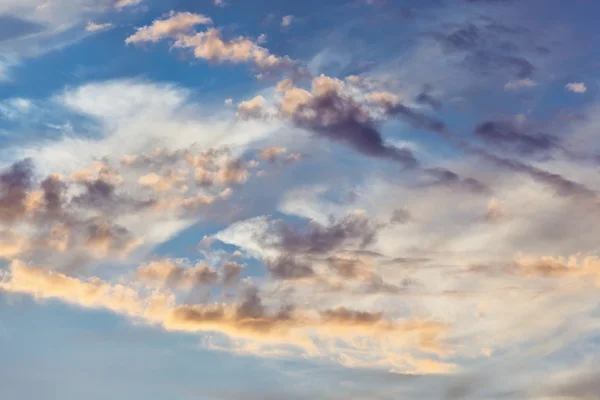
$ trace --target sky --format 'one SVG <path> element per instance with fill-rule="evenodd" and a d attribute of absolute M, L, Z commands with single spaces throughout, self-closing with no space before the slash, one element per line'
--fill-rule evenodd
<path fill-rule="evenodd" d="M 600 249 L 600 130 L 598 1 L 586 0 L 260 0 L 0 0 L 0 387 L 6 400 L 189 400 L 431 400 L 600 400 Z"/>

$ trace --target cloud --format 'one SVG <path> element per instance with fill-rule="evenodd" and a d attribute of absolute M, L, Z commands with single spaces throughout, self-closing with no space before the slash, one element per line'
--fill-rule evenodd
<path fill-rule="evenodd" d="M 550 278 L 561 279 L 582 277 L 595 278 L 597 285 L 600 285 L 600 260 L 596 257 L 589 256 L 587 257 L 572 257 L 565 259 L 550 257 L 533 258 L 531 257 L 522 257 L 516 261 L 516 272 L 530 278 Z"/>
<path fill-rule="evenodd" d="M 14 152 L 7 157 L 31 156 L 31 161 L 17 161 L 0 175 L 0 202 L 4 203 L 0 229 L 14 228 L 14 235 L 5 235 L 3 257 L 21 256 L 28 261 L 44 263 L 59 270 L 85 269 L 102 260 L 124 263 L 142 257 L 154 246 L 198 220 L 212 218 L 208 210 L 230 200 L 235 190 L 249 181 L 257 161 L 250 158 L 242 160 L 224 145 L 212 150 L 210 145 L 218 143 L 221 129 L 211 123 L 203 125 L 185 100 L 186 93 L 173 88 L 139 84 L 125 84 L 128 90 L 121 92 L 123 82 L 87 85 L 62 94 L 53 101 L 95 120 L 104 134 L 94 139 L 66 137 L 40 145 L 20 148 L 20 155 Z M 172 128 L 176 132 L 165 145 L 170 147 L 157 147 L 166 131 Z M 243 151 L 249 131 L 246 124 L 242 141 L 236 145 L 236 151 Z M 133 96 L 120 106 L 115 104 L 124 96 Z M 190 134 L 197 129 L 203 130 L 204 135 Z M 125 146 L 120 139 L 121 135 L 127 138 Z M 230 218 L 226 211 L 222 211 L 223 218 Z M 147 123 L 156 126 L 154 132 Z M 61 173 L 48 173 L 58 169 Z M 177 135 L 184 140 L 178 143 Z M 211 139 L 210 128 L 215 135 Z M 136 140 L 136 129 L 140 129 Z"/>
<path fill-rule="evenodd" d="M 29 189 L 32 187 L 32 164 L 30 160 L 25 160 L 14 164 L 7 170 L 0 174 L 0 220 L 5 223 L 10 223 L 22 217 L 27 210 L 26 202 Z"/>
<path fill-rule="evenodd" d="M 278 84 L 276 89 L 282 96 L 279 106 L 282 115 L 292 120 L 296 126 L 302 128 L 333 141 L 345 144 L 359 152 L 372 157 L 388 158 L 402 164 L 408 168 L 416 166 L 417 162 L 411 151 L 405 148 L 399 148 L 386 144 L 379 131 L 376 122 L 367 109 L 351 97 L 343 92 L 344 84 L 341 80 L 321 75 L 313 79 L 311 92 L 297 88 L 288 80 L 283 81 Z"/>
<path fill-rule="evenodd" d="M 4 0 L 0 6 L 0 37 L 1 69 L 8 69 L 20 65 L 24 60 L 42 55 L 65 47 L 78 42 L 91 33 L 90 29 L 98 31 L 103 24 L 87 24 L 87 30 L 82 31 L 81 26 L 92 19 L 122 8 L 139 4 L 141 0 L 81 0 L 75 2 L 69 0 L 37 1 Z M 0 77 L 11 78 L 10 74 L 6 71 L 0 71 Z"/>
<path fill-rule="evenodd" d="M 231 39 L 224 39 L 220 30 L 216 28 L 210 28 L 202 32 L 193 33 L 193 28 L 199 25 L 212 24 L 212 20 L 204 15 L 185 12 L 176 13 L 172 11 L 167 18 L 155 20 L 151 25 L 138 28 L 136 32 L 124 41 L 128 44 L 148 42 L 156 42 L 166 39 L 173 39 L 173 48 L 188 49 L 192 50 L 194 57 L 218 63 L 231 63 L 235 64 L 246 63 L 253 64 L 261 69 L 270 70 L 295 70 L 299 65 L 287 56 L 279 57 L 272 54 L 265 48 L 256 43 L 252 39 L 242 36 Z"/>
<path fill-rule="evenodd" d="M 165 155 L 175 155 L 174 160 L 182 160 L 182 155 L 175 151 L 194 146 L 198 153 L 213 148 L 223 148 L 231 144 L 236 148 L 243 148 L 251 142 L 259 140 L 271 134 L 277 125 L 266 125 L 255 122 L 241 123 L 231 126 L 231 113 L 212 110 L 209 118 L 201 110 L 203 105 L 192 100 L 190 91 L 177 85 L 156 83 L 140 80 L 123 79 L 89 83 L 60 92 L 49 99 L 55 105 L 92 121 L 95 125 L 93 134 L 99 138 L 62 136 L 41 146 L 24 146 L 18 149 L 17 153 L 9 154 L 7 158 L 32 158 L 44 174 L 59 173 L 66 175 L 90 166 L 100 157 L 118 164 L 124 157 L 134 155 L 140 156 L 139 161 L 154 162 L 145 156 L 151 156 L 168 164 L 173 160 Z M 164 137 L 167 131 L 172 132 L 167 141 Z M 165 154 L 156 152 L 156 148 L 166 150 Z M 146 170 L 141 176 L 152 172 Z"/>
<path fill-rule="evenodd" d="M 546 396 L 545 399 L 591 399 L 596 395 L 600 389 L 600 385 L 598 382 L 598 374 L 594 372 L 580 372 L 577 374 L 567 374 L 571 376 L 559 377 L 551 383 L 544 385 L 548 388 L 544 390 Z"/>
<path fill-rule="evenodd" d="M 328 225 L 324 226 L 314 221 L 309 222 L 307 230 L 303 231 L 289 226 L 282 221 L 274 223 L 271 230 L 258 237 L 264 243 L 265 247 L 270 247 L 278 250 L 286 254 L 328 254 L 341 248 L 345 245 L 353 243 L 360 247 L 365 247 L 372 241 L 377 229 L 365 214 L 358 212 L 353 212 L 337 220 L 332 219 Z"/>
<path fill-rule="evenodd" d="M 140 298 L 135 290 L 119 285 L 113 286 L 97 278 L 84 282 L 42 267 L 29 267 L 20 261 L 13 261 L 10 270 L 10 278 L 2 281 L 0 287 L 7 291 L 25 293 L 29 294 L 38 299 L 45 299 L 54 298 L 86 308 L 101 308 L 132 317 L 143 317 L 145 312 L 155 308 L 163 309 L 170 300 L 164 296 L 159 296 L 147 298 Z"/>
<path fill-rule="evenodd" d="M 292 69 L 297 64 L 287 56 L 281 57 L 273 55 L 266 49 L 258 45 L 250 39 L 242 36 L 228 40 L 222 38 L 221 32 L 217 29 L 211 28 L 204 32 L 197 33 L 193 35 L 182 35 L 178 37 L 174 44 L 174 48 L 191 49 L 196 58 L 221 63 L 229 62 L 234 64 L 245 63 L 251 63 L 262 69 L 281 70 Z"/>
<path fill-rule="evenodd" d="M 414 109 L 403 104 L 392 104 L 388 103 L 384 105 L 386 114 L 391 117 L 398 118 L 405 121 L 416 129 L 424 129 L 441 134 L 446 131 L 446 125 L 441 120 L 422 113 Z"/>
<path fill-rule="evenodd" d="M 272 146 L 267 148 L 263 149 L 259 152 L 259 157 L 263 159 L 268 162 L 272 163 L 276 161 L 278 157 L 285 153 L 286 153 L 287 149 L 283 147 Z"/>
<path fill-rule="evenodd" d="M 522 155 L 530 155 L 542 152 L 548 152 L 560 148 L 559 139 L 555 136 L 544 133 L 531 133 L 525 132 L 515 124 L 508 121 L 489 121 L 479 124 L 475 129 L 475 134 L 482 139 L 490 147 L 505 150 L 509 150 Z"/>
<path fill-rule="evenodd" d="M 598 175 L 591 157 L 570 158 L 568 141 L 577 142 L 584 130 L 591 132 L 583 154 L 592 154 L 597 127 L 574 121 L 546 124 L 501 119 L 502 84 L 509 89 L 531 86 L 533 67 L 544 67 L 526 53 L 531 37 L 508 26 L 497 27 L 485 18 L 474 19 L 475 30 L 466 25 L 439 25 L 426 19 L 454 10 L 427 7 L 426 18 L 401 29 L 434 30 L 447 36 L 429 40 L 423 53 L 402 52 L 398 66 L 381 63 L 358 78 L 331 76 L 285 80 L 238 105 L 236 119 L 230 109 L 209 101 L 180 85 L 134 80 L 98 82 L 68 88 L 49 99 L 2 103 L 15 122 L 46 105 L 53 118 L 69 117 L 76 133 L 66 133 L 1 153 L 6 167 L 0 174 L 0 257 L 11 266 L 0 271 L 2 296 L 24 292 L 40 300 L 55 299 L 80 307 L 112 311 L 139 323 L 172 331 L 199 333 L 233 354 L 335 362 L 375 380 L 373 391 L 345 377 L 340 386 L 350 397 L 465 398 L 521 398 L 539 393 L 527 389 L 534 382 L 549 381 L 550 371 L 572 368 L 579 358 L 562 358 L 574 346 L 586 349 L 595 339 L 600 264 L 597 259 Z M 191 52 L 201 47 L 201 59 L 269 69 L 284 65 L 259 62 L 267 54 L 276 58 L 253 33 L 235 39 L 225 29 L 184 48 Z M 551 398 L 593 395 L 586 376 L 581 381 L 553 380 L 550 389 L 538 392 Z M 398 163 L 361 162 L 359 155 L 327 151 L 293 130 L 299 128 L 322 140 L 338 142 L 360 155 L 394 160 Z M 155 33 L 156 21 L 147 27 L 148 38 L 174 43 L 197 36 L 196 25 Z M 177 253 L 184 242 L 197 243 L 202 235 L 224 242 L 185 251 L 191 259 L 157 258 L 156 254 Z M 310 155 L 290 171 L 281 167 L 301 153 Z M 398 373 L 435 374 L 459 372 L 449 377 L 403 377 Z M 389 390 L 378 378 L 401 383 L 402 391 Z M 500 78 L 487 86 L 472 71 Z M 468 115 L 474 110 L 486 117 L 479 123 Z M 77 18 L 79 31 L 93 14 Z M 452 129 L 471 125 L 474 131 L 453 133 Z M 379 10 L 392 18 L 393 3 Z M 467 69 L 461 75 L 451 64 L 456 61 Z M 377 45 L 360 55 L 384 52 Z M 497 8 L 499 17 L 511 16 L 510 10 Z M 381 377 L 378 370 L 393 371 L 398 375 Z M 584 110 L 590 121 L 595 112 Z"/>
<path fill-rule="evenodd" d="M 579 198 L 585 200 L 592 200 L 596 198 L 598 194 L 594 190 L 589 188 L 585 185 L 575 181 L 568 179 L 557 173 L 550 172 L 540 168 L 512 159 L 502 158 L 479 149 L 480 150 L 473 150 L 473 152 L 490 161 L 502 167 L 521 173 L 528 175 L 535 180 L 551 187 L 561 196 Z"/>
<path fill-rule="evenodd" d="M 292 280 L 313 277 L 315 272 L 309 262 L 301 261 L 289 255 L 284 255 L 273 259 L 269 259 L 265 260 L 266 265 L 269 272 L 275 279 L 288 280 Z"/>
<path fill-rule="evenodd" d="M 97 32 L 107 30 L 112 28 L 113 27 L 112 23 L 108 22 L 109 23 L 95 23 L 91 21 L 89 21 L 85 29 L 88 32 Z"/>
<path fill-rule="evenodd" d="M 164 286 L 174 289 L 178 289 L 189 290 L 201 286 L 215 284 L 218 278 L 217 271 L 204 263 L 199 263 L 194 266 L 186 265 L 170 259 L 163 259 L 154 261 L 146 265 L 140 267 L 136 272 L 136 277 L 151 284 L 157 284 L 159 287 Z"/>
<path fill-rule="evenodd" d="M 584 93 L 588 90 L 584 83 L 579 82 L 572 82 L 574 83 L 570 83 L 566 84 L 565 88 L 569 91 L 570 91 L 574 93 Z"/>
<path fill-rule="evenodd" d="M 212 24 L 212 19 L 204 15 L 187 12 L 177 12 L 171 11 L 167 18 L 154 20 L 151 25 L 137 28 L 136 32 L 125 40 L 125 43 L 132 44 L 146 42 L 152 42 L 154 43 L 167 38 L 176 38 L 191 31 L 196 25 L 208 25 Z"/>
<path fill-rule="evenodd" d="M 441 167 L 436 167 L 434 168 L 429 168 L 425 169 L 426 173 L 435 179 L 433 185 L 438 185 L 463 189 L 464 191 L 476 194 L 489 194 L 491 191 L 486 185 L 473 178 L 462 178 L 456 173 Z"/>
<path fill-rule="evenodd" d="M 237 304 L 207 304 L 177 305 L 173 294 L 157 292 L 143 296 L 130 287 L 110 284 L 98 278 L 94 278 L 84 281 L 55 272 L 43 267 L 29 267 L 19 261 L 14 261 L 8 274 L 0 282 L 0 288 L 8 292 L 25 293 L 39 299 L 56 299 L 85 308 L 104 309 L 172 331 L 205 332 L 218 332 L 229 336 L 254 340 L 269 340 L 306 349 L 312 348 L 311 330 L 319 336 L 343 339 L 371 335 L 383 335 L 390 339 L 394 338 L 400 342 L 413 343 L 426 352 L 441 352 L 444 346 L 441 340 L 447 330 L 445 324 L 415 320 L 389 321 L 380 313 L 353 310 L 341 307 L 316 313 L 299 312 L 292 307 L 282 307 L 277 310 L 270 310 L 263 303 L 258 291 L 254 289 L 247 290 Z"/>
<path fill-rule="evenodd" d="M 10 15 L 4 15 L 0 14 L 0 41 L 5 41 L 14 40 L 41 32 L 44 30 L 44 26 L 28 19 Z"/>
<path fill-rule="evenodd" d="M 253 99 L 241 102 L 238 106 L 238 111 L 237 116 L 240 118 L 261 118 L 264 114 L 265 111 L 264 108 L 266 100 L 263 96 L 259 95 L 253 98 Z"/>
<path fill-rule="evenodd" d="M 241 273 L 245 267 L 239 263 L 231 261 L 228 261 L 223 264 L 221 268 L 222 276 L 222 283 L 225 285 L 230 285 L 239 279 Z"/>
<path fill-rule="evenodd" d="M 117 0 L 115 4 L 115 7 L 121 9 L 119 8 L 123 8 L 135 6 L 143 2 L 145 0 Z"/>
<path fill-rule="evenodd" d="M 512 80 L 508 82 L 504 85 L 505 90 L 517 90 L 523 88 L 529 88 L 537 86 L 538 84 L 534 81 L 529 78 L 525 78 L 525 79 L 516 80 Z"/>
<path fill-rule="evenodd" d="M 489 18 L 485 18 L 478 21 L 455 23 L 438 31 L 433 31 L 428 34 L 448 53 L 462 55 L 464 64 L 471 69 L 481 73 L 499 72 L 513 76 L 519 82 L 523 83 L 534 74 L 536 67 L 518 51 L 518 33 L 509 27 L 504 26 Z"/>
<path fill-rule="evenodd" d="M 282 16 L 281 25 L 283 27 L 289 27 L 292 23 L 294 19 L 294 16 L 292 15 L 287 15 L 283 17 Z"/>
<path fill-rule="evenodd" d="M 419 94 L 415 99 L 417 103 L 429 105 L 432 109 L 438 111 L 442 108 L 442 104 L 441 101 L 436 98 L 429 93 L 430 88 L 426 86 L 425 90 L 420 93 Z"/>

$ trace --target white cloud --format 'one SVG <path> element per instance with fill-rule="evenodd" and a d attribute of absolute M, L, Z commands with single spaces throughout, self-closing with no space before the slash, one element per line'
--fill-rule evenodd
<path fill-rule="evenodd" d="M 265 48 L 258 45 L 248 38 L 242 36 L 229 40 L 222 38 L 221 32 L 217 29 L 208 29 L 207 31 L 198 33 L 190 36 L 183 35 L 178 38 L 173 47 L 188 49 L 192 49 L 195 57 L 201 59 L 209 60 L 217 62 L 244 63 L 252 63 L 262 68 L 269 69 L 274 69 L 294 66 L 293 61 L 287 57 L 281 57 L 273 55 Z"/>
<path fill-rule="evenodd" d="M 263 114 L 266 100 L 263 96 L 259 95 L 250 100 L 241 102 L 238 106 L 238 114 L 237 114 L 239 118 L 260 118 Z"/>
<path fill-rule="evenodd" d="M 12 98 L 0 102 L 0 118 L 6 118 L 4 119 L 14 120 L 18 119 L 22 117 L 33 109 L 34 105 L 30 100 L 21 98 Z"/>
<path fill-rule="evenodd" d="M 135 33 L 126 39 L 124 43 L 131 44 L 145 42 L 156 42 L 168 38 L 176 38 L 183 34 L 191 31 L 196 25 L 203 25 L 212 24 L 212 20 L 208 17 L 204 15 L 187 12 L 182 12 L 176 13 L 171 10 L 167 18 L 154 20 L 151 25 L 138 28 Z"/>
<path fill-rule="evenodd" d="M 143 2 L 145 0 L 119 0 L 115 3 L 115 7 L 120 9 L 121 8 L 131 7 L 139 4 Z"/>
<path fill-rule="evenodd" d="M 584 83 L 580 82 L 572 82 L 574 83 L 569 83 L 564 87 L 569 91 L 570 91 L 574 93 L 584 93 L 588 90 Z"/>
<path fill-rule="evenodd" d="M 138 28 L 136 32 L 124 41 L 129 44 L 147 42 L 155 42 L 165 39 L 174 39 L 173 48 L 192 49 L 194 57 L 221 63 L 250 63 L 264 69 L 292 68 L 297 64 L 287 56 L 281 57 L 271 54 L 268 49 L 260 46 L 250 38 L 242 36 L 231 39 L 224 38 L 221 31 L 216 28 L 210 28 L 205 31 L 194 33 L 193 28 L 198 25 L 211 24 L 212 20 L 204 15 L 187 13 L 177 13 L 171 12 L 168 18 L 156 20 L 150 25 Z"/>
<path fill-rule="evenodd" d="M 119 8 L 139 4 L 142 0 L 122 0 L 118 2 L 114 0 L 45 0 L 2 0 L 0 4 L 0 16 L 9 16 L 25 27 L 25 32 L 10 36 L 0 42 L 0 53 L 4 60 L 0 60 L 0 77 L 9 75 L 1 70 L 20 63 L 23 59 L 40 56 L 48 52 L 55 51 L 78 41 L 90 34 L 90 31 L 80 30 L 81 26 L 91 19 Z M 95 25 L 88 25 L 92 30 Z"/>
<path fill-rule="evenodd" d="M 109 23 L 95 23 L 91 21 L 89 21 L 85 29 L 88 32 L 97 32 L 107 30 L 113 27 L 112 23 L 108 22 Z"/>
<path fill-rule="evenodd" d="M 292 15 L 287 15 L 283 17 L 282 16 L 281 25 L 283 27 L 289 27 L 292 23 L 294 19 L 294 16 Z"/>
<path fill-rule="evenodd" d="M 206 109 L 202 104 L 191 102 L 189 90 L 175 85 L 154 83 L 136 80 L 114 80 L 87 84 L 66 91 L 52 98 L 55 103 L 96 121 L 99 128 L 99 139 L 92 139 L 80 136 L 70 136 L 35 146 L 22 148 L 18 153 L 12 154 L 13 158 L 32 157 L 46 173 L 59 172 L 68 175 L 74 171 L 86 167 L 99 157 L 120 160 L 127 155 L 150 151 L 162 146 L 168 149 L 179 149 L 195 144 L 202 150 L 213 147 L 230 146 L 234 149 L 240 149 L 271 134 L 279 126 L 258 121 L 240 122 L 232 125 L 230 112 Z"/>

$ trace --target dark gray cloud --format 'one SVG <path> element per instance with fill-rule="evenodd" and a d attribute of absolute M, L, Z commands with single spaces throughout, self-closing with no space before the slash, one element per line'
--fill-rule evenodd
<path fill-rule="evenodd" d="M 396 209 L 392 214 L 390 221 L 392 224 L 404 224 L 409 222 L 413 219 L 409 211 L 403 208 L 400 209 Z"/>
<path fill-rule="evenodd" d="M 248 318 L 258 319 L 263 318 L 266 314 L 266 309 L 263 304 L 258 292 L 257 288 L 252 288 L 247 290 L 243 299 L 241 303 L 238 305 L 236 310 L 237 318 L 241 319 Z"/>
<path fill-rule="evenodd" d="M 336 257 L 330 257 L 328 260 L 329 266 L 335 273 L 341 277 L 355 279 L 364 275 L 366 268 L 365 264 L 361 260 L 357 259 L 351 259 Z"/>
<path fill-rule="evenodd" d="M 26 212 L 26 203 L 27 196 L 33 184 L 33 163 L 28 159 L 15 163 L 6 170 L 0 174 L 0 222 L 11 222 L 20 217 Z"/>
<path fill-rule="evenodd" d="M 353 100 L 334 91 L 330 91 L 325 94 L 313 97 L 307 104 L 300 106 L 293 116 L 294 122 L 300 127 L 311 131 L 322 137 L 345 144 L 363 154 L 373 157 L 387 158 L 398 162 L 407 168 L 415 167 L 418 163 L 412 152 L 405 148 L 398 148 L 385 143 L 374 121 L 362 107 Z"/>
<path fill-rule="evenodd" d="M 83 239 L 85 243 L 88 247 L 95 248 L 107 253 L 117 252 L 125 251 L 135 240 L 133 234 L 125 227 L 107 221 L 101 218 L 93 218 L 79 223 L 71 227 L 76 236 Z"/>
<path fill-rule="evenodd" d="M 595 200 L 597 199 L 597 193 L 593 190 L 582 184 L 568 179 L 559 174 L 550 172 L 516 160 L 500 157 L 485 150 L 477 147 L 467 142 L 457 135 L 448 131 L 440 131 L 433 129 L 429 129 L 448 140 L 460 149 L 465 152 L 479 156 L 495 164 L 516 172 L 526 174 L 538 182 L 545 184 L 553 188 L 559 195 L 568 197 L 572 196 Z M 466 183 L 473 189 L 477 189 L 480 184 L 476 181 L 470 180 Z M 444 173 L 449 176 L 451 181 L 456 179 L 451 176 L 453 173 L 448 174 Z M 431 168 L 426 171 L 431 173 L 437 169 Z"/>
<path fill-rule="evenodd" d="M 86 190 L 84 194 L 78 196 L 73 199 L 74 203 L 92 207 L 95 208 L 101 208 L 111 204 L 111 203 L 115 202 L 115 187 L 116 186 L 99 178 L 89 182 L 84 183 Z"/>
<path fill-rule="evenodd" d="M 505 121 L 489 121 L 480 124 L 475 128 L 474 133 L 484 141 L 489 146 L 499 149 L 512 151 L 524 155 L 530 155 L 542 152 L 546 152 L 560 147 L 559 140 L 556 136 L 544 133 L 526 133 L 520 130 L 515 124 Z"/>
<path fill-rule="evenodd" d="M 445 123 L 434 117 L 429 116 L 402 104 L 395 105 L 389 105 L 385 110 L 387 115 L 391 117 L 398 118 L 418 129 L 424 129 L 438 133 L 442 133 L 446 131 L 446 127 Z"/>
<path fill-rule="evenodd" d="M 457 174 L 447 169 L 439 167 L 425 169 L 425 171 L 435 179 L 435 184 L 445 186 L 456 188 L 479 194 L 490 194 L 491 190 L 484 184 L 473 178 L 462 178 Z"/>
<path fill-rule="evenodd" d="M 455 24 L 451 26 L 442 28 L 436 31 L 427 34 L 441 45 L 444 50 L 449 53 L 460 54 L 464 56 L 463 60 L 466 66 L 482 74 L 487 75 L 500 71 L 505 72 L 517 78 L 523 79 L 532 76 L 536 68 L 521 52 L 518 35 L 524 33 L 523 29 L 508 27 L 487 18 L 480 18 L 480 20 L 462 24 Z"/>
<path fill-rule="evenodd" d="M 351 242 L 359 247 L 365 247 L 373 241 L 377 231 L 377 228 L 365 215 L 351 214 L 337 220 L 332 219 L 329 225 L 324 226 L 314 221 L 310 222 L 306 230 L 296 229 L 281 221 L 277 224 L 275 233 L 279 239 L 275 245 L 286 253 L 297 254 L 326 254 L 340 249 L 346 244 Z"/>
<path fill-rule="evenodd" d="M 230 261 L 224 263 L 221 267 L 221 280 L 222 284 L 226 285 L 230 285 L 234 283 L 239 279 L 240 275 L 244 268 L 244 266 L 236 262 Z"/>
<path fill-rule="evenodd" d="M 257 322 L 254 327 L 254 329 L 263 330 L 268 330 L 278 323 L 278 322 L 290 320 L 293 316 L 293 307 L 285 306 L 274 312 L 268 310 L 263 303 L 257 288 L 252 287 L 246 290 L 241 301 L 236 307 L 236 318 L 239 320 L 253 320 Z"/>
<path fill-rule="evenodd" d="M 283 280 L 293 280 L 313 277 L 315 273 L 310 262 L 298 258 L 290 255 L 283 255 L 273 259 L 266 259 L 265 262 L 266 266 L 272 277 Z"/>
<path fill-rule="evenodd" d="M 62 209 L 64 205 L 65 201 L 65 193 L 68 186 L 58 178 L 53 176 L 50 176 L 41 182 L 40 186 L 43 192 L 46 210 L 46 212 L 52 215 L 59 213 Z"/>
<path fill-rule="evenodd" d="M 569 197 L 576 197 L 595 200 L 598 194 L 593 190 L 582 184 L 568 179 L 559 174 L 546 171 L 522 162 L 510 159 L 502 158 L 479 149 L 471 150 L 479 155 L 496 164 L 514 171 L 526 174 L 538 182 L 545 184 L 553 188 L 558 195 Z"/>
<path fill-rule="evenodd" d="M 117 186 L 100 177 L 91 181 L 83 183 L 85 189 L 84 193 L 74 197 L 71 201 L 71 205 L 77 206 L 86 209 L 94 209 L 102 212 L 107 215 L 117 215 L 143 209 L 151 206 L 155 204 L 155 200 L 151 198 L 146 199 L 136 198 L 128 194 L 117 193 Z"/>
<path fill-rule="evenodd" d="M 433 109 L 437 111 L 438 111 L 442 108 L 442 104 L 440 100 L 436 99 L 433 95 L 430 94 L 430 87 L 427 85 L 424 89 L 415 99 L 417 103 L 428 105 Z"/>
<path fill-rule="evenodd" d="M 597 398 L 600 393 L 600 374 L 596 372 L 579 375 L 574 379 L 569 382 L 555 385 L 548 385 L 552 387 L 544 394 L 551 399 L 559 399 L 568 398 L 573 400 L 578 399 L 584 400 Z"/>

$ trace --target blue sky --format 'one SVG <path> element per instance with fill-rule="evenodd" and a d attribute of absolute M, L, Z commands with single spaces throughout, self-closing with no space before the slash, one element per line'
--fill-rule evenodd
<path fill-rule="evenodd" d="M 175 0 L 0 0 L 0 383 L 3 399 L 99 399 L 299 400 L 474 399 L 581 400 L 597 399 L 600 262 L 597 241 L 600 218 L 598 65 L 596 16 L 600 8 L 594 1 L 524 0 L 333 0 L 309 1 Z"/>

